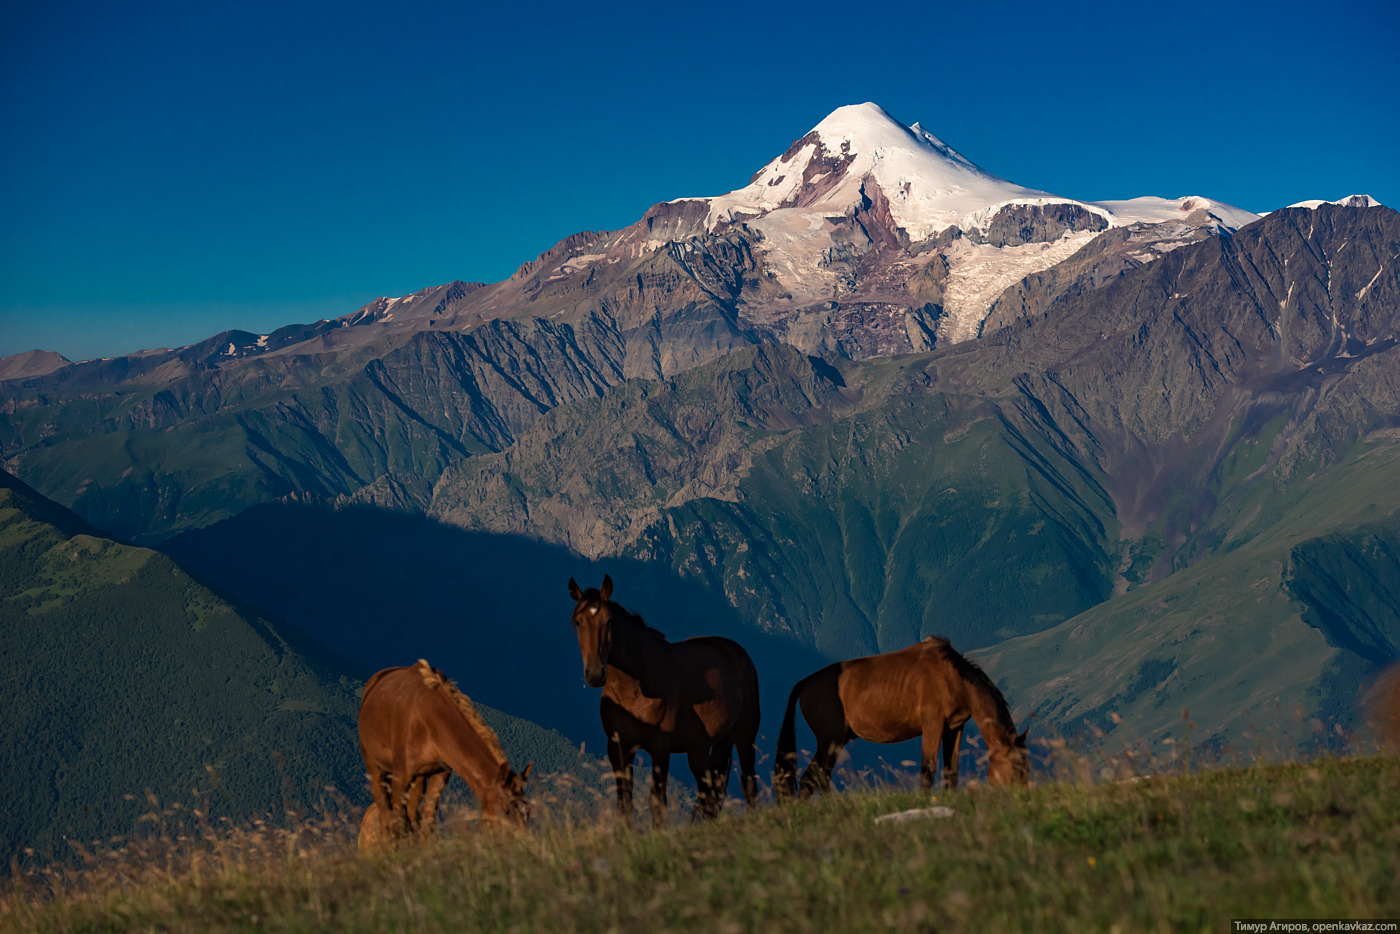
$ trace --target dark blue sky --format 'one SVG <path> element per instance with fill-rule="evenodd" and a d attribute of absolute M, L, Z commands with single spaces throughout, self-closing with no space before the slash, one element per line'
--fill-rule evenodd
<path fill-rule="evenodd" d="M 398 295 L 454 279 L 495 281 L 573 231 L 627 226 L 655 201 L 730 191 L 839 105 L 875 100 L 905 123 L 919 122 L 987 170 L 1028 186 L 1086 200 L 1202 194 L 1255 211 L 1360 192 L 1400 207 L 1400 15 L 1393 0 L 1253 3 L 893 3 L 866 10 L 853 3 L 491 4 L 81 3 L 46 0 L 0 11 L 0 356 L 41 346 L 74 359 L 189 343 L 231 327 L 254 331 L 346 313 L 378 295 Z"/>

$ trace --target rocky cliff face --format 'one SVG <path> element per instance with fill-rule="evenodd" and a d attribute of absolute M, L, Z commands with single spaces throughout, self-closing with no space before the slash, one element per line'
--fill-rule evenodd
<path fill-rule="evenodd" d="M 7 463 L 41 481 L 47 492 L 116 535 L 149 541 L 234 514 L 254 503 L 288 498 L 316 500 L 357 495 L 375 502 L 383 495 L 422 503 L 444 468 L 459 459 L 505 447 L 543 411 L 599 393 L 624 379 L 625 344 L 609 320 L 596 316 L 571 327 L 540 320 L 490 322 L 472 332 L 412 331 L 398 345 L 359 354 L 268 354 L 225 365 L 169 360 L 170 379 L 150 383 L 131 376 L 103 388 L 109 364 L 72 366 L 14 390 L 3 428 Z"/>

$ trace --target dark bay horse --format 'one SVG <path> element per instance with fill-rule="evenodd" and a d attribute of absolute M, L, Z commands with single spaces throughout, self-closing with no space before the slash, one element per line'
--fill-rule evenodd
<path fill-rule="evenodd" d="M 896 743 L 922 735 L 921 787 L 931 789 L 940 745 L 943 753 L 945 784 L 956 788 L 961 735 L 969 718 L 975 721 L 989 748 L 988 783 L 995 785 L 1028 784 L 1029 764 L 1025 732 L 1017 736 L 1006 700 L 980 667 L 958 654 L 945 639 L 930 637 L 906 649 L 832 664 L 800 680 L 791 691 L 779 736 L 773 779 L 776 792 L 781 799 L 798 792 L 796 770 L 795 708 L 798 703 L 817 740 L 814 756 L 801 778 L 801 797 L 829 788 L 832 771 L 842 748 L 855 737 L 881 743 Z"/>
<path fill-rule="evenodd" d="M 436 823 L 437 802 L 451 773 L 458 773 L 474 791 L 482 814 L 490 819 L 505 819 L 522 825 L 528 822 L 529 810 L 523 788 L 532 766 L 517 774 L 512 770 L 497 737 L 470 702 L 442 673 L 421 659 L 414 666 L 384 669 L 373 676 L 364 689 L 359 717 L 360 746 L 370 780 L 371 790 L 382 824 L 382 837 L 394 841 L 410 831 L 429 835 Z"/>
<path fill-rule="evenodd" d="M 633 761 L 638 749 L 646 750 L 652 761 L 652 784 L 648 803 L 655 826 L 664 822 L 670 755 L 684 752 L 699 792 L 692 818 L 715 817 L 723 805 L 731 764 L 731 754 L 737 746 L 744 800 L 751 810 L 756 802 L 755 746 L 760 716 L 757 673 L 749 656 L 735 641 L 720 637 L 697 637 L 674 643 L 611 599 L 613 585 L 609 575 L 604 577 L 601 587 L 582 591 L 572 578 L 568 589 L 576 604 L 571 617 L 581 651 L 586 684 L 603 688 L 600 713 L 616 783 L 618 811 L 625 822 L 631 823 L 634 778 Z"/>

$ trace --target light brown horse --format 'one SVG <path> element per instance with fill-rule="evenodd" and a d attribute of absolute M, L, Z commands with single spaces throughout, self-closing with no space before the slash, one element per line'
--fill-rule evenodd
<path fill-rule="evenodd" d="M 395 841 L 410 831 L 430 836 L 435 825 L 438 801 L 451 773 L 458 773 L 475 793 L 481 813 L 489 819 L 528 823 L 529 809 L 523 788 L 532 766 L 517 774 L 511 768 L 496 736 L 471 703 L 441 672 L 421 659 L 413 666 L 384 669 L 373 676 L 364 689 L 359 717 L 360 744 L 384 838 Z"/>
<path fill-rule="evenodd" d="M 618 812 L 624 821 L 631 823 L 634 779 L 633 760 L 639 748 L 647 751 L 653 764 L 649 808 L 656 827 L 664 823 L 670 755 L 685 753 L 699 793 L 691 818 L 714 817 L 723 805 L 734 748 L 738 751 L 743 797 L 751 810 L 756 802 L 755 746 L 760 716 L 757 673 L 749 656 L 740 645 L 723 637 L 697 637 L 674 643 L 611 599 L 613 588 L 610 576 L 605 576 L 601 587 L 582 591 L 572 578 L 568 589 L 576 604 L 571 617 L 582 656 L 586 684 L 603 688 L 600 713 L 616 784 Z"/>
<path fill-rule="evenodd" d="M 988 782 L 995 785 L 1028 784 L 1029 764 L 1025 732 L 1017 736 L 1006 701 L 987 675 L 976 665 L 959 654 L 943 639 L 930 637 L 906 649 L 832 664 L 799 681 L 791 692 L 779 736 L 773 779 L 776 794 L 783 799 L 798 791 L 796 771 L 795 707 L 800 701 L 802 713 L 817 738 L 814 756 L 801 778 L 801 797 L 827 790 L 840 750 L 856 737 L 880 743 L 896 743 L 922 735 L 921 787 L 932 788 L 940 743 L 942 748 L 946 786 L 956 788 L 961 735 L 968 719 L 974 720 L 989 746 Z"/>

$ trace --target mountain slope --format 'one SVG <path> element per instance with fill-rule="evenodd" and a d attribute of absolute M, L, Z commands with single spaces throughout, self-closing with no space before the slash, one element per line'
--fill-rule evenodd
<path fill-rule="evenodd" d="M 5 684 L 3 758 L 8 800 L 0 839 L 8 853 L 27 845 L 52 855 L 67 855 L 62 839 L 86 840 L 131 832 L 148 805 L 143 792 L 192 806 L 191 788 L 207 793 L 214 814 L 237 817 L 281 811 L 284 796 L 303 805 L 321 800 L 326 783 L 357 797 L 362 783 L 355 736 L 356 683 L 301 655 L 309 643 L 230 603 L 194 581 L 165 556 L 112 542 L 3 474 L 0 478 L 0 565 L 4 570 L 0 609 Z"/>
<path fill-rule="evenodd" d="M 479 550 L 496 555 L 473 580 L 511 582 L 483 619 L 513 619 L 511 631 L 462 627 L 455 609 L 481 599 L 451 582 L 463 579 L 452 567 L 414 576 L 425 641 L 443 640 L 467 664 L 509 657 L 512 638 L 555 647 L 551 685 L 577 675 L 553 628 L 545 566 L 562 580 L 571 574 L 566 547 L 596 560 L 640 562 L 650 580 L 686 580 L 719 599 L 723 617 L 834 657 L 895 648 L 929 633 L 950 634 L 963 649 L 995 646 L 1006 687 L 1067 724 L 1103 716 L 1109 703 L 1165 697 L 1233 729 L 1269 706 L 1254 693 L 1271 685 L 1315 713 L 1341 709 L 1344 682 L 1361 679 L 1384 650 L 1386 587 L 1350 603 L 1328 597 L 1337 587 L 1315 582 L 1377 575 L 1355 559 L 1377 549 L 1356 536 L 1374 519 L 1376 541 L 1386 541 L 1385 505 L 1348 466 L 1400 425 L 1400 383 L 1395 350 L 1400 292 L 1400 216 L 1386 208 L 1324 207 L 1281 211 L 1234 234 L 1182 246 L 1091 291 L 1068 296 L 976 342 L 889 360 L 827 362 L 783 346 L 748 348 L 662 381 L 634 379 L 538 411 L 495 450 L 455 460 L 399 504 L 479 537 L 442 549 L 468 563 Z M 275 579 L 353 528 L 301 520 L 277 526 L 279 561 L 257 552 L 257 535 L 236 518 L 174 544 L 174 551 L 233 591 L 255 580 L 288 591 L 275 608 L 346 652 L 351 638 L 315 605 L 347 606 L 312 566 L 277 586 Z M 1041 672 L 1063 638 L 1094 623 L 1103 692 L 1052 695 Z M 402 597 L 404 574 L 360 574 L 355 533 L 341 564 L 367 592 L 353 602 L 385 610 L 356 624 L 361 654 Z M 1290 662 L 1237 695 L 1211 694 L 1203 685 L 1273 639 Z M 548 718 L 551 694 L 494 673 L 492 700 L 511 709 Z M 411 543 L 437 541 L 409 514 L 399 539 L 364 553 L 422 555 Z M 1268 580 L 1261 610 L 1236 610 L 1234 580 Z M 1195 623 L 1214 615 L 1241 620 L 1228 641 Z M 1339 524 L 1309 520 L 1330 491 L 1359 505 L 1324 508 Z M 1162 616 L 1146 595 L 1162 587 L 1179 616 Z M 516 566 L 504 567 L 501 534 L 522 543 Z M 1179 669 L 1185 694 L 1149 692 Z M 1077 685 L 1090 675 L 1086 655 L 1062 674 Z M 489 634 L 498 648 L 472 662 L 472 645 Z M 1174 639 L 1189 647 L 1172 655 L 1143 653 Z M 581 714 L 564 726 L 587 737 L 591 715 Z M 559 546 L 554 560 L 541 557 L 530 543 Z M 1160 704 L 1143 721 L 1165 730 Z M 1229 584 L 1195 589 L 1217 573 Z M 422 370 L 407 366 L 398 386 Z M 1119 625 L 1140 642 L 1123 644 Z"/>
<path fill-rule="evenodd" d="M 619 555 L 662 562 L 682 575 L 704 580 L 764 630 L 786 633 L 831 655 L 855 655 L 906 644 L 938 629 L 966 644 L 986 644 L 990 632 L 1028 632 L 1104 600 L 1112 588 L 1111 502 L 1047 444 L 1007 432 L 996 403 L 955 393 L 929 394 L 926 372 L 904 364 L 873 363 L 837 372 L 784 347 L 744 351 L 661 384 L 631 384 L 592 402 L 552 412 L 506 453 L 473 459 L 443 479 L 431 514 L 459 526 L 554 540 L 592 556 Z M 959 590 L 958 605 L 978 615 L 951 626 L 937 609 L 948 605 L 948 587 Z"/>
<path fill-rule="evenodd" d="M 1182 735 L 1182 710 L 1196 723 L 1194 738 L 1227 738 L 1241 745 L 1287 746 L 1302 741 L 1329 743 L 1335 730 L 1365 731 L 1360 702 L 1379 674 L 1400 660 L 1400 585 L 1395 557 L 1400 540 L 1400 445 L 1393 434 L 1372 439 L 1302 489 L 1279 483 L 1259 497 L 1272 499 L 1273 522 L 1254 522 L 1258 534 L 1214 551 L 1159 582 L 1116 597 L 1046 631 L 1000 643 L 979 656 L 1004 682 L 1019 685 L 1018 704 L 1052 723 L 1070 727 L 1092 726 L 1125 743 Z"/>
<path fill-rule="evenodd" d="M 1117 697 L 1153 697 L 1155 716 L 1138 718 L 1143 731 L 1167 729 L 1162 711 L 1186 706 L 1235 731 L 1251 717 L 1273 719 L 1260 692 L 1337 716 L 1354 700 L 1348 688 L 1393 655 L 1393 575 L 1384 564 L 1399 469 L 1390 448 L 1399 421 L 1400 217 L 1387 209 L 1324 208 L 1280 212 L 1234 236 L 1185 247 L 1099 291 L 952 352 L 833 368 L 782 350 L 747 352 L 664 383 L 625 387 L 599 400 L 549 413 L 509 450 L 456 467 L 438 488 L 432 513 L 457 524 L 561 541 L 588 554 L 643 556 L 705 581 L 758 624 L 840 656 L 898 647 L 931 632 L 948 633 L 968 649 L 1026 633 L 992 655 L 1012 686 L 1060 723 L 1106 715 Z M 1080 649 L 1063 652 L 1062 677 L 1077 686 L 1067 695 L 1039 673 L 1072 632 Z M 1205 682 L 1248 661 L 1239 695 L 1213 694 Z M 1143 693 L 1179 668 L 1185 693 Z M 1240 579 L 1262 582 L 1252 596 L 1237 592 Z M 1218 619 L 1229 639 L 1200 623 Z M 1084 681 L 1103 687 L 1086 699 Z"/>
<path fill-rule="evenodd" d="M 332 654 L 306 636 L 206 587 L 164 555 L 112 541 L 8 475 L 0 472 L 0 682 L 6 683 L 0 753 L 8 802 L 0 818 L 0 849 L 12 856 L 27 846 L 45 857 L 70 855 L 63 840 L 83 842 L 140 832 L 149 791 L 167 804 L 207 807 L 212 819 L 283 814 L 284 807 L 316 805 L 331 784 L 352 803 L 368 802 L 355 727 L 363 669 Z M 556 733 L 482 707 L 510 755 L 538 760 L 537 771 L 576 767 L 576 748 Z"/>

